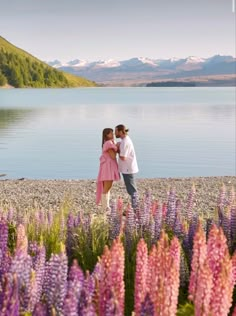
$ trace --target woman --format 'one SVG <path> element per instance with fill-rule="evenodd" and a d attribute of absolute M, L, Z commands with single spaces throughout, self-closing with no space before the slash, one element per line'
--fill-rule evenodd
<path fill-rule="evenodd" d="M 114 141 L 113 129 L 109 128 L 104 128 L 102 135 L 102 154 L 100 158 L 100 166 L 97 181 L 96 203 L 99 204 L 100 200 L 102 203 L 102 209 L 105 210 L 109 206 L 109 202 L 110 190 L 114 181 L 119 181 L 120 179 L 116 157 L 116 155 L 118 148 Z"/>

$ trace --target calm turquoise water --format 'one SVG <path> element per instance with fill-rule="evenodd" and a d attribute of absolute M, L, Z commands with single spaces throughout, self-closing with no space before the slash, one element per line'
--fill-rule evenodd
<path fill-rule="evenodd" d="M 16 89 L 8 90 L 0 89 L 0 173 L 6 173 L 8 178 L 49 178 L 94 179 L 97 175 L 99 164 L 99 157 L 101 150 L 101 132 L 104 127 L 113 127 L 122 123 L 130 127 L 130 136 L 134 143 L 140 170 L 138 177 L 178 177 L 201 176 L 235 175 L 235 88 L 85 88 L 81 89 Z"/>

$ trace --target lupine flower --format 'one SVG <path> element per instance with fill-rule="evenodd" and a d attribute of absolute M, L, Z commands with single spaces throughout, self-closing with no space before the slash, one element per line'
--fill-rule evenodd
<path fill-rule="evenodd" d="M 171 188 L 170 191 L 168 199 L 167 209 L 167 213 L 166 222 L 169 227 L 172 228 L 174 227 L 176 212 L 175 214 L 176 199 L 176 195 L 175 188 Z"/>
<path fill-rule="evenodd" d="M 206 237 L 204 231 L 203 231 L 200 223 L 199 222 L 197 230 L 194 237 L 193 252 L 192 260 L 191 265 L 191 272 L 189 286 L 189 299 L 195 302 L 195 298 L 197 290 L 197 287 L 199 283 L 199 273 L 200 269 L 204 264 L 206 260 L 207 252 Z"/>
<path fill-rule="evenodd" d="M 8 234 L 8 226 L 6 221 L 2 220 L 0 220 L 0 263 L 1 261 L 1 257 L 3 257 L 4 253 L 5 253 L 7 248 Z"/>
<path fill-rule="evenodd" d="M 232 263 L 233 275 L 234 285 L 236 285 L 236 252 L 235 250 L 232 258 Z"/>
<path fill-rule="evenodd" d="M 212 294 L 210 304 L 210 314 L 216 316 L 227 316 L 229 313 L 232 302 L 233 287 L 232 276 L 232 262 L 230 259 L 229 254 L 226 253 L 222 260 L 220 264 L 220 269 L 217 274 L 216 283 L 212 290 Z"/>
<path fill-rule="evenodd" d="M 234 246 L 233 250 L 236 249 L 236 201 L 235 201 L 231 204 L 230 211 L 230 223 L 231 237 L 233 248 Z"/>
<path fill-rule="evenodd" d="M 145 300 L 146 294 L 148 291 L 147 285 L 148 275 L 148 253 L 147 246 L 144 240 L 142 239 L 141 239 L 138 244 L 137 248 L 136 261 L 135 285 L 135 295 L 134 293 L 135 301 L 135 315 L 140 315 L 141 307 L 142 302 Z"/>
<path fill-rule="evenodd" d="M 230 191 L 229 196 L 228 204 L 230 205 L 234 203 L 236 198 L 235 193 L 235 191 L 234 186 L 232 186 Z"/>
<path fill-rule="evenodd" d="M 162 210 L 157 206 L 159 205 L 157 205 L 154 217 L 155 225 L 155 240 L 158 240 L 159 239 L 162 228 Z"/>
<path fill-rule="evenodd" d="M 196 285 L 196 289 L 194 301 L 194 315 L 197 316 L 209 316 L 210 306 L 211 293 L 212 289 L 213 281 L 212 271 L 210 270 L 208 260 L 206 259 L 204 263 L 199 266 L 197 283 Z"/>
<path fill-rule="evenodd" d="M 226 204 L 226 188 L 224 184 L 223 184 L 221 188 L 220 193 L 218 198 L 218 202 L 217 204 L 218 208 L 219 224 L 221 225 L 223 217 L 224 208 Z"/>
<path fill-rule="evenodd" d="M 189 281 L 189 276 L 190 274 L 188 264 L 183 249 L 181 249 L 180 260 L 180 286 L 183 288 L 185 288 Z"/>
<path fill-rule="evenodd" d="M 3 289 L 2 296 L 0 302 L 0 315 L 5 316 L 16 316 L 20 315 L 20 305 L 18 293 L 18 281 L 16 275 L 9 274 L 5 274 L 3 280 Z"/>
<path fill-rule="evenodd" d="M 135 214 L 133 210 L 129 204 L 126 214 L 125 232 L 126 249 L 129 251 L 131 246 L 132 240 L 136 233 L 136 225 Z"/>
<path fill-rule="evenodd" d="M 236 316 L 236 305 L 235 308 L 234 308 L 232 316 Z"/>
<path fill-rule="evenodd" d="M 149 256 L 148 268 L 148 285 L 147 289 L 149 290 L 151 300 L 154 304 L 155 310 L 155 315 L 176 315 L 179 281 L 180 259 L 180 246 L 177 237 L 173 239 L 169 246 L 168 236 L 162 232 L 160 239 L 158 243 L 157 248 L 154 245 Z"/>
<path fill-rule="evenodd" d="M 118 213 L 117 208 L 117 204 L 115 200 L 112 200 L 111 203 L 110 214 L 108 215 L 109 223 L 109 236 L 110 240 L 114 240 L 115 239 L 119 236 L 121 229 L 121 215 Z"/>
<path fill-rule="evenodd" d="M 61 252 L 59 255 L 52 254 L 51 258 L 47 264 L 46 270 L 45 279 L 44 289 L 48 306 L 49 306 L 50 310 L 54 307 L 59 315 L 63 312 L 63 305 L 67 290 L 67 274 L 68 266 L 67 257 L 64 251 L 63 246 Z"/>
<path fill-rule="evenodd" d="M 28 240 L 26 235 L 25 228 L 22 224 L 19 224 L 17 228 L 17 238 L 16 247 L 16 251 L 20 251 L 26 255 L 28 251 Z"/>
<path fill-rule="evenodd" d="M 195 200 L 195 196 L 196 192 L 195 185 L 193 184 L 191 189 L 189 193 L 187 201 L 186 214 L 188 221 L 191 221 L 193 216 L 193 208 Z"/>
<path fill-rule="evenodd" d="M 37 303 L 35 307 L 33 312 L 33 316 L 48 316 L 47 306 L 44 304 L 40 302 L 38 303 Z"/>

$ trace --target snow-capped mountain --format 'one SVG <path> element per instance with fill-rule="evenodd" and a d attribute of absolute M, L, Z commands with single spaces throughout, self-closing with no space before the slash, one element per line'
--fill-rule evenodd
<path fill-rule="evenodd" d="M 99 83 L 119 82 L 120 83 L 129 81 L 130 82 L 144 82 L 158 80 L 175 80 L 179 78 L 189 78 L 205 76 L 236 75 L 236 57 L 216 55 L 209 58 L 205 58 L 193 56 L 189 56 L 185 58 L 153 59 L 145 57 L 136 57 L 126 60 L 119 60 L 111 59 L 107 60 L 91 61 L 77 59 L 63 63 L 58 60 L 47 62 L 51 66 L 79 76 L 82 76 Z"/>

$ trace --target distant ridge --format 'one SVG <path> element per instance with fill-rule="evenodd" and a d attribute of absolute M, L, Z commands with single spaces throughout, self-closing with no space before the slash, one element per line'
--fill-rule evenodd
<path fill-rule="evenodd" d="M 50 66 L 23 50 L 15 46 L 2 37 L 0 35 L 0 86 L 10 86 L 18 88 L 26 87 L 43 88 L 54 87 L 52 88 L 81 87 L 96 86 L 95 82 L 90 80 L 60 71 Z"/>
<path fill-rule="evenodd" d="M 214 56 L 207 58 L 193 56 L 189 56 L 185 58 L 153 59 L 145 57 L 137 57 L 121 61 L 112 59 L 95 61 L 89 62 L 89 61 L 77 59 L 63 63 L 57 60 L 47 63 L 55 68 L 69 72 L 75 75 L 84 76 L 101 84 L 113 86 L 117 85 L 122 86 L 145 86 L 150 83 L 166 81 L 187 82 L 191 82 L 197 86 L 236 86 L 236 58 L 229 56 L 214 55 Z"/>

